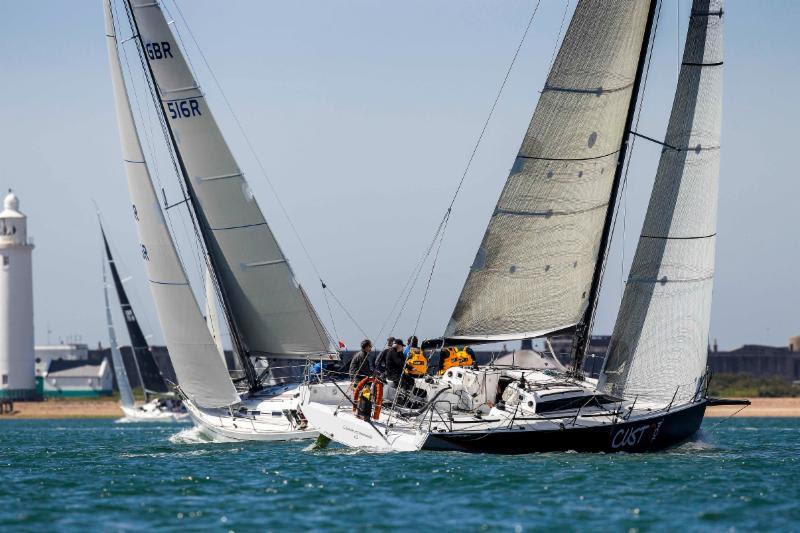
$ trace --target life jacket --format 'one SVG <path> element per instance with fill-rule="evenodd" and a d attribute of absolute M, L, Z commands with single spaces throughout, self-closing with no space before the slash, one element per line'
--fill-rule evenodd
<path fill-rule="evenodd" d="M 411 348 L 408 355 L 404 372 L 405 374 L 416 377 L 423 376 L 427 373 L 428 365 L 427 359 L 421 349 L 417 348 Z"/>
<path fill-rule="evenodd" d="M 468 352 L 466 348 L 458 349 L 454 347 L 446 348 L 447 354 L 442 353 L 445 356 L 442 368 L 439 373 L 442 374 L 447 370 L 454 367 L 468 367 L 473 366 L 474 362 L 473 356 Z"/>

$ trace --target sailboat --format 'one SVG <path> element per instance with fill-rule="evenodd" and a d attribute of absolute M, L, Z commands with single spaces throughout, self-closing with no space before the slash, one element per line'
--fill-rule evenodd
<path fill-rule="evenodd" d="M 107 323 L 113 364 L 121 401 L 121 408 L 125 416 L 122 420 L 127 422 L 150 421 L 183 421 L 188 416 L 180 401 L 170 393 L 148 345 L 126 293 L 101 221 L 100 226 L 105 256 L 102 270 Z M 132 389 L 118 344 L 109 301 L 106 261 L 110 271 L 130 337 L 134 365 L 144 398 L 144 405 L 135 405 Z"/>
<path fill-rule="evenodd" d="M 591 330 L 627 152 L 634 136 L 652 139 L 632 130 L 654 26 L 657 0 L 579 0 L 518 153 L 443 337 L 422 344 L 430 348 L 572 334 L 572 365 L 568 371 L 512 368 L 453 368 L 438 378 L 417 379 L 412 392 L 418 400 L 411 406 L 394 401 L 368 416 L 356 416 L 354 407 L 339 408 L 311 403 L 304 412 L 325 437 L 346 445 L 367 449 L 408 451 L 421 449 L 505 453 L 569 450 L 596 452 L 658 450 L 685 441 L 698 431 L 708 404 L 741 402 L 708 398 L 707 346 L 713 278 L 721 118 L 723 0 L 694 0 L 675 97 L 664 142 L 654 187 L 606 359 L 599 380 L 584 377 L 581 367 Z"/>
<path fill-rule="evenodd" d="M 195 425 L 208 437 L 241 440 L 284 440 L 315 437 L 317 432 L 309 427 L 300 407 L 305 398 L 339 402 L 339 384 L 330 382 L 301 387 L 298 382 L 287 382 L 275 367 L 277 361 L 335 360 L 339 358 L 314 308 L 294 276 L 222 134 L 168 24 L 159 2 L 148 0 L 128 0 L 124 2 L 144 73 L 181 181 L 184 199 L 163 209 L 156 194 L 134 120 L 120 59 L 111 0 L 104 1 L 107 42 L 119 131 L 129 189 L 143 257 L 162 330 L 179 383 L 177 389 Z M 191 287 L 170 231 L 166 210 L 178 206 L 188 209 L 204 252 L 207 269 L 244 376 L 233 381 Z"/>

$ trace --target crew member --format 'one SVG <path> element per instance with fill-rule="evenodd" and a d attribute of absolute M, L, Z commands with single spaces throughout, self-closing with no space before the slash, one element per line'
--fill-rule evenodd
<path fill-rule="evenodd" d="M 357 382 L 370 374 L 369 361 L 369 355 L 372 350 L 372 342 L 368 339 L 366 339 L 361 342 L 361 350 L 354 355 L 350 363 L 349 370 L 349 374 L 351 382 Z"/>

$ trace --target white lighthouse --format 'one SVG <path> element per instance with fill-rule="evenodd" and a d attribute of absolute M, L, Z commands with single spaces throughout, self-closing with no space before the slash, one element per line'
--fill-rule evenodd
<path fill-rule="evenodd" d="M 0 398 L 25 399 L 35 395 L 35 379 L 34 368 L 35 364 L 33 314 L 32 263 L 33 244 L 27 237 L 27 217 L 19 211 L 19 199 L 10 189 L 4 200 L 3 210 L 0 214 Z"/>

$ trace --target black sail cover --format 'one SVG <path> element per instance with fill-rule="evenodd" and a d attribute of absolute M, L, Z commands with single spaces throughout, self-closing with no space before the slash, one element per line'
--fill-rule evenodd
<path fill-rule="evenodd" d="M 161 393 L 169 391 L 157 365 L 125 291 L 109 246 L 104 230 L 101 228 L 104 245 L 112 277 L 130 339 L 133 352 L 143 383 L 143 387 L 149 392 Z"/>

